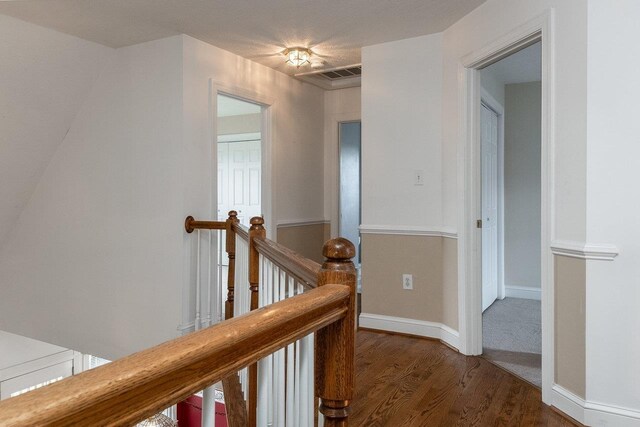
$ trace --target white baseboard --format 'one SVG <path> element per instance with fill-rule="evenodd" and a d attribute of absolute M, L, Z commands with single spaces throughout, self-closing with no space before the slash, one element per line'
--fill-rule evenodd
<path fill-rule="evenodd" d="M 505 291 L 506 297 L 512 298 L 516 298 L 536 300 L 541 300 L 541 288 L 536 288 L 517 286 L 506 286 Z"/>
<path fill-rule="evenodd" d="M 587 401 L 585 407 L 585 419 L 584 424 L 591 426 L 632 427 L 640 427 L 640 411 L 618 407 Z"/>
<path fill-rule="evenodd" d="M 441 323 L 431 322 L 405 318 L 366 313 L 362 313 L 359 318 L 361 327 L 366 328 L 407 334 L 431 338 L 439 339 L 458 350 L 459 348 L 459 332 Z"/>
<path fill-rule="evenodd" d="M 583 424 L 584 424 L 584 416 L 585 400 L 559 385 L 555 383 L 552 388 L 552 405 L 564 413 Z"/>
<path fill-rule="evenodd" d="M 596 427 L 604 426 L 611 427 L 640 427 L 640 411 L 587 401 L 576 395 L 558 384 L 554 384 L 552 388 L 552 405 L 561 411 L 583 424 Z"/>

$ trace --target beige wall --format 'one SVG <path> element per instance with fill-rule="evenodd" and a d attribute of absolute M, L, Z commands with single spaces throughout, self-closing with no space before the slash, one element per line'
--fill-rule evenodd
<path fill-rule="evenodd" d="M 561 256 L 555 256 L 555 382 L 579 396 L 585 399 L 585 330 L 586 260 Z"/>
<path fill-rule="evenodd" d="M 236 134 L 261 132 L 261 119 L 262 115 L 259 113 L 251 114 L 232 116 L 219 117 L 217 120 L 217 131 L 218 135 Z"/>
<path fill-rule="evenodd" d="M 504 145 L 504 277 L 506 288 L 514 286 L 541 289 L 541 232 L 541 82 L 536 82 L 516 84 L 505 85 Z"/>
<path fill-rule="evenodd" d="M 457 298 L 457 242 L 453 239 L 432 236 L 406 235 L 362 234 L 362 313 L 383 315 L 442 323 L 454 329 L 458 327 Z M 414 290 L 402 290 L 402 276 L 405 272 L 413 275 Z"/>
<path fill-rule="evenodd" d="M 278 227 L 277 234 L 277 242 L 291 249 L 308 258 L 318 262 L 323 262 L 322 252 L 322 248 L 330 233 L 330 224 L 326 223 L 315 223 L 317 224 L 293 225 L 282 225 Z"/>
<path fill-rule="evenodd" d="M 442 269 L 443 296 L 442 323 L 456 330 L 459 328 L 458 295 L 458 257 L 457 253 L 458 249 L 457 239 L 446 238 L 442 238 L 442 256 L 443 260 Z"/>

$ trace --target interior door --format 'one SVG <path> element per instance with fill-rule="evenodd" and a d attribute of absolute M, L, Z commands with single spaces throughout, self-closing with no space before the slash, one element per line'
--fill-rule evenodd
<path fill-rule="evenodd" d="M 242 224 L 247 225 L 252 217 L 261 215 L 261 140 L 256 140 L 218 143 L 218 214 L 220 220 L 225 220 L 229 210 L 237 210 L 239 219 Z"/>
<path fill-rule="evenodd" d="M 481 125 L 482 197 L 482 311 L 486 310 L 498 297 L 498 226 L 497 222 L 498 202 L 498 117 L 497 113 L 483 104 L 481 108 Z"/>
<path fill-rule="evenodd" d="M 356 249 L 356 253 L 353 260 L 359 273 L 360 261 L 360 233 L 359 228 L 361 221 L 361 124 L 360 122 L 344 122 L 339 125 L 340 188 L 339 207 L 339 234 L 353 243 Z M 358 291 L 360 291 L 360 280 L 358 280 Z"/>

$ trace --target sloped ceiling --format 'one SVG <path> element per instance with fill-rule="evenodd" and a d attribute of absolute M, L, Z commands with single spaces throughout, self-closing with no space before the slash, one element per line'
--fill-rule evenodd
<path fill-rule="evenodd" d="M 301 46 L 311 48 L 316 55 L 314 59 L 319 68 L 330 68 L 360 63 L 360 47 L 396 40 L 440 32 L 480 5 L 486 0 L 245 0 L 222 1 L 202 0 L 10 0 L 0 2 L 0 13 L 8 15 L 111 47 L 122 47 L 182 33 L 186 34 L 288 74 L 303 71 L 285 65 L 281 53 L 286 47 Z"/>
<path fill-rule="evenodd" d="M 0 70 L 0 243 L 23 209 L 37 184 L 54 152 L 63 139 L 99 73 L 101 61 L 112 49 L 0 15 L 0 57 L 3 61 Z"/>

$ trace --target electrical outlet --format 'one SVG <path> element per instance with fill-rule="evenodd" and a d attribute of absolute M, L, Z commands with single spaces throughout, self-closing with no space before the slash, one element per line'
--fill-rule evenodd
<path fill-rule="evenodd" d="M 403 274 L 402 277 L 402 285 L 404 290 L 413 290 L 413 278 L 412 274 Z"/>

